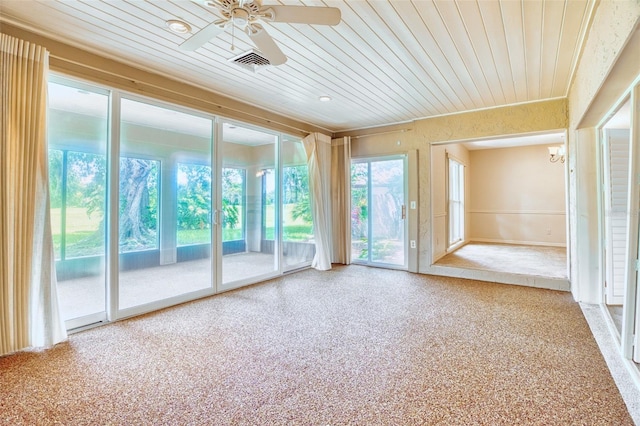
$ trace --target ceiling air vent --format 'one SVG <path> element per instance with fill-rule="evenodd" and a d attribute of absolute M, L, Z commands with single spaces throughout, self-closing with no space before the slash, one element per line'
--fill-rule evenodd
<path fill-rule="evenodd" d="M 252 49 L 228 60 L 238 65 L 253 72 L 257 72 L 271 65 L 268 59 L 262 55 L 259 51 Z"/>

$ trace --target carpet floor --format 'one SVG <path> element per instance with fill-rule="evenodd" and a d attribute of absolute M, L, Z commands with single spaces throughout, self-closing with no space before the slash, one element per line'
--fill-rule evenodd
<path fill-rule="evenodd" d="M 567 279 L 567 259 L 566 248 L 560 247 L 488 243 L 471 242 L 438 260 L 435 265 L 472 269 L 547 277 L 563 279 Z"/>
<path fill-rule="evenodd" d="M 46 351 L 18 353 L 0 358 L 0 424 L 137 425 L 282 425 L 416 425 L 420 424 L 469 425 L 533 424 L 546 425 L 629 425 L 633 423 L 579 307 L 569 293 L 355 266 L 340 266 L 326 272 L 307 270 L 260 284 L 71 335 L 68 341 Z"/>

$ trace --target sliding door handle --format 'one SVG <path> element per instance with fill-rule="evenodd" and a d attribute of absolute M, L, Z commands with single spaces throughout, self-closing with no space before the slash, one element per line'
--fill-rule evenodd
<path fill-rule="evenodd" d="M 402 210 L 401 217 L 403 220 L 406 219 L 406 205 L 402 205 Z"/>

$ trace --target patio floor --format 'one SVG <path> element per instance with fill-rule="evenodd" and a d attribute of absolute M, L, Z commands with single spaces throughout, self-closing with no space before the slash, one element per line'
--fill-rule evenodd
<path fill-rule="evenodd" d="M 119 276 L 119 308 L 123 309 L 172 297 L 208 288 L 212 285 L 212 267 L 210 259 L 196 260 L 121 272 Z M 59 281 L 57 287 L 61 310 L 66 320 L 105 311 L 105 275 L 95 275 L 81 278 Z M 227 283 L 248 279 L 276 271 L 274 256 L 270 254 L 248 252 L 224 256 L 222 260 L 222 282 Z M 284 258 L 285 264 L 292 264 L 300 260 Z"/>

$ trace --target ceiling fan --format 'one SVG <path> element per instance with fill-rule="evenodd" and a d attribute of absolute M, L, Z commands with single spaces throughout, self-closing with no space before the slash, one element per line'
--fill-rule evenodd
<path fill-rule="evenodd" d="M 222 18 L 210 23 L 180 45 L 181 49 L 189 51 L 196 50 L 230 26 L 243 29 L 255 45 L 272 65 L 280 65 L 285 63 L 287 58 L 272 38 L 259 22 L 275 22 L 326 25 L 337 25 L 341 19 L 340 9 L 332 7 L 269 5 L 263 7 L 260 0 L 208 0 L 203 3 L 209 7 L 214 8 Z"/>

